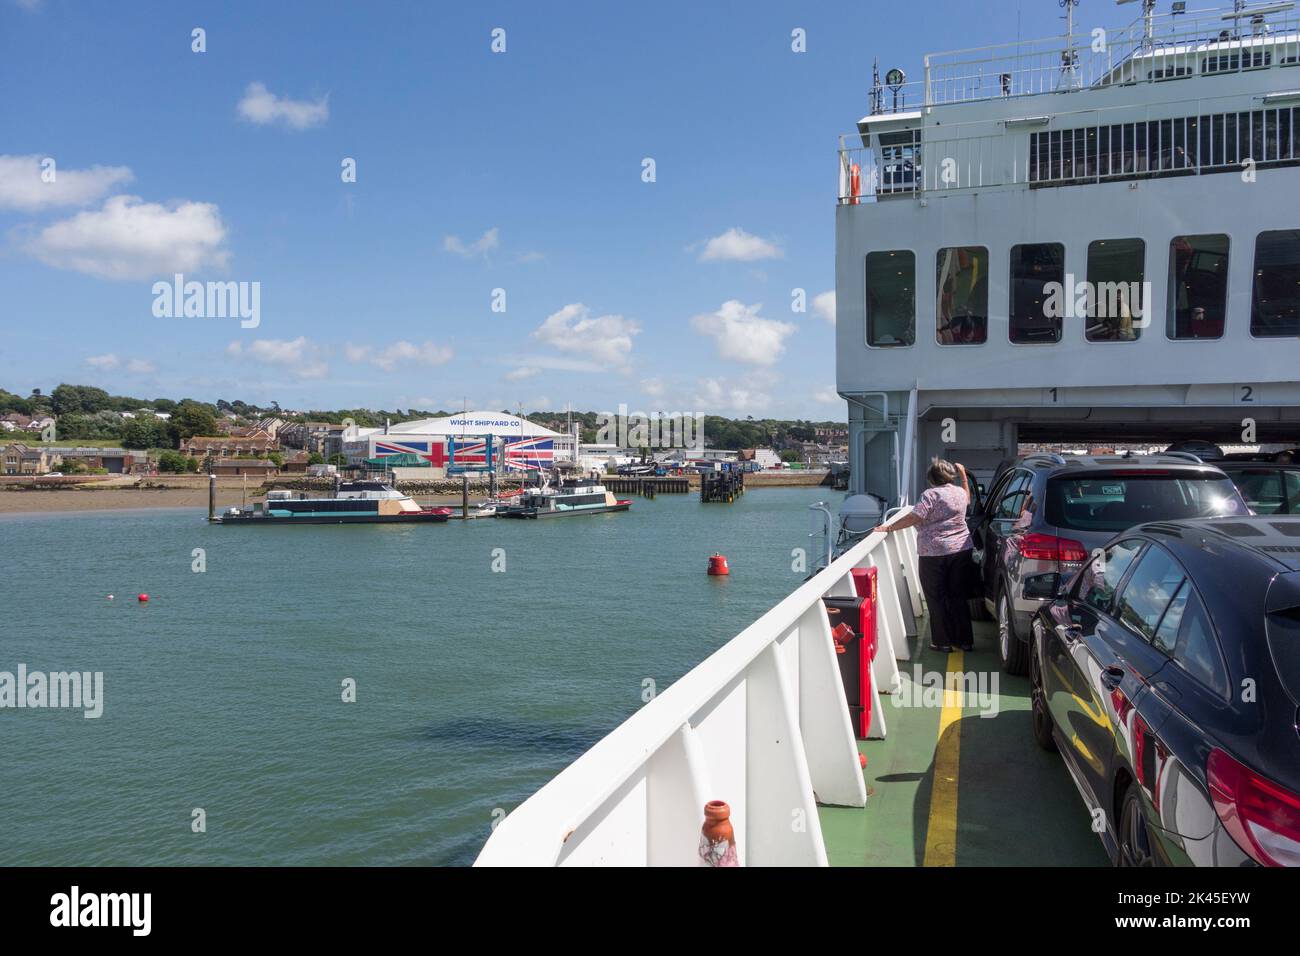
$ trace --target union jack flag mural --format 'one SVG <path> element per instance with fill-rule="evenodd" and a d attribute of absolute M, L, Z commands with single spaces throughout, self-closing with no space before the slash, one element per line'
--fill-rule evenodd
<path fill-rule="evenodd" d="M 553 438 L 526 438 L 512 439 L 506 438 L 504 444 L 504 464 L 507 469 L 532 470 L 547 470 L 554 464 L 555 458 Z"/>
<path fill-rule="evenodd" d="M 446 446 L 440 441 L 393 441 L 376 439 L 374 443 L 374 458 L 381 458 L 402 455 L 416 455 L 436 468 L 446 464 Z"/>
<path fill-rule="evenodd" d="M 463 439 L 459 442 L 453 437 L 448 440 L 449 456 L 448 463 L 449 467 L 459 469 L 490 469 L 492 464 L 492 442 L 488 440 Z"/>

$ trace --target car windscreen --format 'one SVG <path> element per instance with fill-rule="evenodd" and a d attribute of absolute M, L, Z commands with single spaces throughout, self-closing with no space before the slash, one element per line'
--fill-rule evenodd
<path fill-rule="evenodd" d="M 1148 521 L 1249 514 L 1248 510 L 1230 479 L 1220 475 L 1175 470 L 1145 469 L 1104 473 L 1092 472 L 1049 479 L 1046 490 L 1046 518 L 1049 523 L 1063 529 L 1098 532 L 1117 532 Z"/>

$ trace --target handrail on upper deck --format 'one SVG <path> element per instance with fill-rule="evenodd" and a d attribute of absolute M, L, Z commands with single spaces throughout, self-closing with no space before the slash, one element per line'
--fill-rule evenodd
<path fill-rule="evenodd" d="M 1221 43 L 1254 45 L 1300 33 L 1300 18 L 1284 10 L 1266 14 L 1260 25 L 1245 21 L 1261 9 L 1248 7 L 1236 21 L 1225 19 L 1226 8 L 1153 15 L 1150 35 L 1142 16 L 1124 28 L 1060 35 L 925 54 L 923 80 L 876 88 L 872 97 L 872 115 L 887 115 L 917 108 L 916 94 L 921 96 L 920 107 L 1053 92 L 1063 92 L 1143 79 L 1125 75 L 1124 66 L 1144 55 L 1182 56 Z"/>

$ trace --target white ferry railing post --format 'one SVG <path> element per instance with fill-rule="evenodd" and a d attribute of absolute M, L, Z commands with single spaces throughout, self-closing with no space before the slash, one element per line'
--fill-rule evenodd
<path fill-rule="evenodd" d="M 801 616 L 798 627 L 798 713 L 812 788 L 819 802 L 832 805 L 861 807 L 866 805 L 867 797 L 865 782 L 859 764 L 855 733 L 847 708 L 840 703 L 844 700 L 844 691 L 828 617 L 822 604 L 820 599 Z"/>
<path fill-rule="evenodd" d="M 889 566 L 889 559 L 883 548 L 877 547 L 871 551 L 861 566 L 877 568 L 877 598 L 878 602 L 876 619 L 878 642 L 878 652 L 874 663 L 883 665 L 887 672 L 878 676 L 882 694 L 890 692 L 896 685 L 890 670 L 897 667 L 887 662 L 897 660 L 910 660 L 911 656 L 901 618 L 895 581 Z"/>
<path fill-rule="evenodd" d="M 646 767 L 646 863 L 650 866 L 704 866 L 698 851 L 705 802 L 713 798 L 726 799 L 730 803 L 739 799 L 737 795 L 729 794 L 724 797 L 714 794 L 705 752 L 698 734 L 688 721 L 650 758 Z M 738 856 L 742 850 L 738 833 Z"/>
<path fill-rule="evenodd" d="M 757 656 L 746 675 L 745 805 L 746 865 L 789 866 L 827 866 L 827 860 L 810 772 L 793 695 L 793 688 L 782 646 L 773 641 Z"/>

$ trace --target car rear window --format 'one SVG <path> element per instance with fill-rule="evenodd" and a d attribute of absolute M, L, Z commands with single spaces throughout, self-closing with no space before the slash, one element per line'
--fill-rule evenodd
<path fill-rule="evenodd" d="M 1271 653 L 1281 679 L 1290 697 L 1300 705 L 1300 606 L 1289 610 L 1268 615 L 1267 632 Z"/>
<path fill-rule="evenodd" d="M 1093 473 L 1062 476 L 1048 480 L 1046 491 L 1046 516 L 1049 523 L 1060 528 L 1080 531 L 1117 532 L 1147 521 L 1249 514 L 1248 510 L 1231 480 L 1226 477 L 1171 470 L 1152 469 L 1108 474 Z"/>

